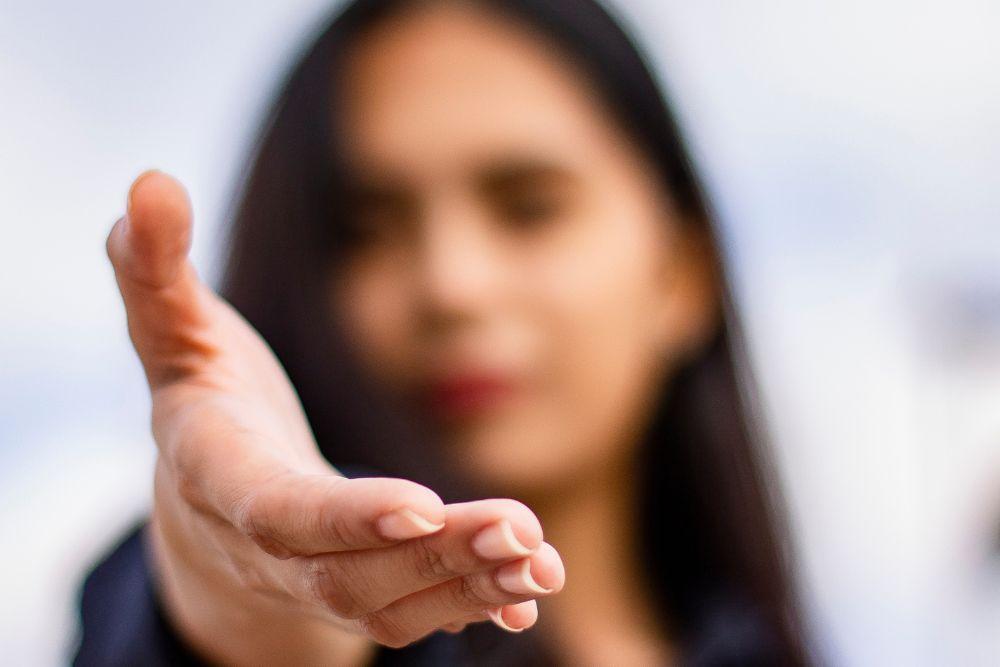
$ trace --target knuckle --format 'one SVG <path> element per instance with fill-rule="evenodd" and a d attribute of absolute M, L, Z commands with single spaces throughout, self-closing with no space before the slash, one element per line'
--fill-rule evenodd
<path fill-rule="evenodd" d="M 376 642 L 391 648 L 402 648 L 416 639 L 403 630 L 384 610 L 378 610 L 364 615 L 357 619 L 358 626 L 361 632 Z"/>
<path fill-rule="evenodd" d="M 258 491 L 250 491 L 235 503 L 231 514 L 234 526 L 243 534 L 258 543 L 266 537 L 262 531 L 262 527 L 265 523 L 266 509 L 265 502 Z"/>
<path fill-rule="evenodd" d="M 251 538 L 258 547 L 267 554 L 280 560 L 285 560 L 294 557 L 295 553 L 286 547 L 280 542 L 258 533 L 252 533 Z"/>
<path fill-rule="evenodd" d="M 270 553 L 269 549 L 282 550 L 272 529 L 272 519 L 275 513 L 271 496 L 265 483 L 253 487 L 238 495 L 237 499 L 232 501 L 230 515 L 236 528 L 266 551 Z"/>
<path fill-rule="evenodd" d="M 260 492 L 250 492 L 235 504 L 232 512 L 233 522 L 237 529 L 256 544 L 261 550 L 270 555 L 283 560 L 296 555 L 268 530 L 270 511 L 269 502 Z"/>
<path fill-rule="evenodd" d="M 172 358 L 161 361 L 149 361 L 146 366 L 151 386 L 165 387 L 194 376 L 200 366 L 192 354 L 177 354 Z"/>
<path fill-rule="evenodd" d="M 477 611 L 497 604 L 496 597 L 486 592 L 480 584 L 479 577 L 472 575 L 458 578 L 456 585 L 448 587 L 452 593 L 452 602 L 456 609 L 467 612 Z"/>
<path fill-rule="evenodd" d="M 415 565 L 418 575 L 427 581 L 436 582 L 458 575 L 454 566 L 446 552 L 436 548 L 426 540 L 418 539 L 409 542 L 412 559 Z"/>
<path fill-rule="evenodd" d="M 332 544 L 343 545 L 350 545 L 359 543 L 358 537 L 354 535 L 344 523 L 349 523 L 342 515 L 342 507 L 326 502 L 319 502 L 313 512 L 316 519 L 316 532 L 325 536 Z"/>
<path fill-rule="evenodd" d="M 230 501 L 228 513 L 237 529 L 252 540 L 262 549 L 270 555 L 283 559 L 289 558 L 296 554 L 293 547 L 289 547 L 283 537 L 285 530 L 283 520 L 288 514 L 287 508 L 282 504 L 279 483 L 282 473 L 278 472 L 269 477 L 257 481 L 251 486 L 237 493 L 234 500 Z"/>
<path fill-rule="evenodd" d="M 348 583 L 349 578 L 341 575 L 335 559 L 328 559 L 324 561 L 313 559 L 308 562 L 306 570 L 308 587 L 317 602 L 340 618 L 349 619 L 356 619 L 363 618 L 368 611 Z"/>

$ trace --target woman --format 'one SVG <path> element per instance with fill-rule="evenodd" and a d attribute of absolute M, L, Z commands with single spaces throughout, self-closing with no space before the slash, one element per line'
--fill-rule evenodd
<path fill-rule="evenodd" d="M 152 520 L 130 536 L 87 578 L 78 664 L 213 662 L 229 664 L 804 664 L 806 660 L 774 485 L 769 479 L 744 356 L 706 206 L 667 107 L 635 46 L 604 10 L 590 0 L 442 1 L 360 0 L 349 5 L 311 46 L 286 83 L 261 138 L 237 213 L 221 300 L 199 280 L 186 256 L 191 234 L 190 206 L 178 182 L 157 172 L 140 175 L 130 190 L 126 216 L 113 226 L 106 242 L 153 397 L 153 433 L 159 449 Z"/>

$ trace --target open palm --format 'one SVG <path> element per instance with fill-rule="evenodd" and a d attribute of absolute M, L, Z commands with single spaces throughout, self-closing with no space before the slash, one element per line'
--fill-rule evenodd
<path fill-rule="evenodd" d="M 179 182 L 156 170 L 138 177 L 130 190 L 127 215 L 115 223 L 107 239 L 107 250 L 125 306 L 130 337 L 143 365 L 152 396 L 152 430 L 158 449 L 153 519 L 156 563 L 172 620 L 190 642 L 208 655 L 231 662 L 259 661 L 267 645 L 275 662 L 317 661 L 361 638 L 390 646 L 402 646 L 440 628 L 458 630 L 467 623 L 490 618 L 506 629 L 518 630 L 533 624 L 538 614 L 534 599 L 559 591 L 565 577 L 559 554 L 543 540 L 539 521 L 526 506 L 506 498 L 447 505 L 430 489 L 406 480 L 387 478 L 345 479 L 320 454 L 292 385 L 266 343 L 239 313 L 201 281 L 187 256 L 191 239 L 191 206 Z M 248 636 L 253 619 L 276 619 Z M 301 633 L 313 629 L 326 640 L 302 641 Z"/>

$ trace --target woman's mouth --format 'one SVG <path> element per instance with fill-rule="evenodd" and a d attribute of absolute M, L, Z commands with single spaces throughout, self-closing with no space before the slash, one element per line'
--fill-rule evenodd
<path fill-rule="evenodd" d="M 473 417 L 486 413 L 508 399 L 515 392 L 515 384 L 510 377 L 494 373 L 479 372 L 456 374 L 428 381 L 424 386 L 421 398 L 426 408 L 436 417 L 449 420 Z"/>

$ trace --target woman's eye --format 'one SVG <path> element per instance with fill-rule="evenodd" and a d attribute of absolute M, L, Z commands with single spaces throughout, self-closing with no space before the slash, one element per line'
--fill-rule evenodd
<path fill-rule="evenodd" d="M 342 219 L 338 227 L 339 238 L 345 244 L 355 246 L 370 245 L 386 235 L 388 226 L 384 218 L 377 215 L 372 215 L 372 211 L 364 211 L 352 207 Z"/>
<path fill-rule="evenodd" d="M 342 231 L 343 240 L 351 245 L 360 246 L 369 246 L 388 242 L 406 230 L 406 222 L 410 217 L 411 212 L 404 202 L 379 199 L 370 199 L 363 201 L 354 201 L 348 205 Z"/>
<path fill-rule="evenodd" d="M 502 214 L 505 220 L 518 225 L 537 224 L 547 222 L 557 217 L 561 210 L 562 204 L 557 198 L 548 196 L 523 196 L 508 199 L 501 204 Z"/>
<path fill-rule="evenodd" d="M 352 215 L 350 219 L 343 224 L 342 233 L 342 240 L 351 245 L 359 246 L 370 245 L 379 240 L 379 238 L 385 236 L 385 229 L 371 219 L 363 216 Z"/>

